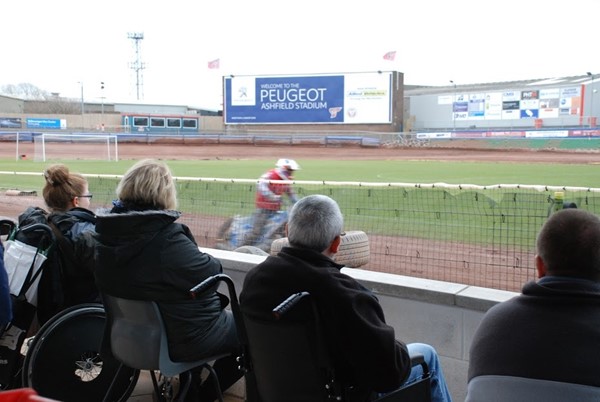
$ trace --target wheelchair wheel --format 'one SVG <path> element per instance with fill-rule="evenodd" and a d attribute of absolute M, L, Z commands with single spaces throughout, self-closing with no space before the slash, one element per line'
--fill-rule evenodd
<path fill-rule="evenodd" d="M 112 357 L 101 358 L 100 353 L 105 321 L 105 314 L 103 306 L 99 304 L 84 304 L 67 309 L 56 315 L 40 328 L 29 347 L 23 366 L 23 385 L 34 388 L 41 396 L 67 402 L 89 402 L 102 401 L 121 364 Z M 139 376 L 139 370 L 124 367 L 117 378 L 111 394 L 115 397 L 110 401 L 126 401 L 135 387 Z"/>

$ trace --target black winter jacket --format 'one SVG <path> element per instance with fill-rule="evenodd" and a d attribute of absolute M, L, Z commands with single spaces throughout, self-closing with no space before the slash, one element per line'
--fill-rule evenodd
<path fill-rule="evenodd" d="M 49 222 L 57 227 L 66 242 L 61 244 L 61 239 L 57 237 L 58 248 L 61 259 L 65 286 L 66 306 L 100 301 L 94 278 L 95 256 L 95 242 L 94 238 L 96 217 L 92 212 L 86 209 L 78 207 L 64 213 L 51 213 L 48 218 Z"/>
<path fill-rule="evenodd" d="M 49 256 L 44 266 L 38 289 L 38 303 L 37 314 L 40 324 L 44 323 L 58 312 L 68 307 L 84 303 L 100 302 L 99 292 L 96 287 L 94 278 L 95 254 L 95 242 L 94 238 L 95 216 L 90 210 L 77 207 L 65 212 L 54 212 L 48 215 L 47 219 L 49 225 L 54 227 L 56 241 L 54 251 Z"/>
<path fill-rule="evenodd" d="M 353 278 L 340 272 L 341 266 L 322 254 L 312 250 L 290 247 L 284 247 L 277 256 L 271 256 L 251 270 L 246 277 L 240 297 L 240 305 L 244 314 L 265 319 L 274 307 L 293 293 L 308 291 L 315 300 L 320 311 L 325 331 L 326 341 L 332 350 L 337 372 L 343 381 L 357 387 L 361 395 L 369 395 L 372 391 L 389 392 L 399 387 L 410 372 L 410 359 L 406 346 L 395 339 L 394 329 L 386 324 L 382 309 L 376 297 Z"/>
<path fill-rule="evenodd" d="M 171 358 L 178 361 L 191 361 L 222 351 L 233 351 L 232 341 L 236 339 L 233 318 L 224 312 L 227 298 L 219 296 L 216 290 L 207 292 L 203 297 L 191 299 L 189 293 L 190 289 L 208 277 L 222 272 L 221 262 L 210 255 L 200 251 L 188 227 L 174 221 L 181 215 L 177 212 L 152 210 L 117 213 L 102 210 L 97 213 L 97 241 L 96 282 L 101 292 L 123 298 L 157 301 L 166 327 Z"/>

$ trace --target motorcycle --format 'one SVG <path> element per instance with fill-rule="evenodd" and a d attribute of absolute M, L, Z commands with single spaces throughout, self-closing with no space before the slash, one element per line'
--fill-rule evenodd
<path fill-rule="evenodd" d="M 215 247 L 219 249 L 230 250 L 234 250 L 240 247 L 247 245 L 246 242 L 253 230 L 254 215 L 245 216 L 235 215 L 222 224 L 217 233 L 217 242 Z M 280 210 L 269 218 L 263 229 L 262 235 L 256 243 L 251 245 L 260 249 L 266 252 L 270 252 L 272 242 L 277 239 L 285 237 L 285 225 L 288 219 L 288 210 Z"/>

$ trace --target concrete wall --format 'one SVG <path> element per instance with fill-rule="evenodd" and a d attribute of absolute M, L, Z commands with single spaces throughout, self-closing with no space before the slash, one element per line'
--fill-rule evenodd
<path fill-rule="evenodd" d="M 19 99 L 14 98 L 0 95 L 0 110 L 4 113 L 23 113 L 24 107 L 24 101 Z M 6 117 L 8 116 L 1 115 L 0 117 Z"/>
<path fill-rule="evenodd" d="M 353 277 L 377 294 L 385 312 L 387 322 L 395 328 L 398 339 L 407 343 L 416 342 L 427 343 L 435 347 L 440 356 L 444 372 L 454 401 L 464 401 L 466 395 L 469 348 L 474 332 L 486 311 L 495 304 L 518 295 L 516 293 L 438 281 L 415 278 L 348 268 L 344 268 L 343 272 Z M 237 292 L 241 290 L 245 275 L 253 266 L 262 261 L 265 257 L 213 249 L 201 249 L 222 260 L 225 272 L 235 281 Z M 239 386 L 235 392 L 243 392 L 243 386 Z"/>

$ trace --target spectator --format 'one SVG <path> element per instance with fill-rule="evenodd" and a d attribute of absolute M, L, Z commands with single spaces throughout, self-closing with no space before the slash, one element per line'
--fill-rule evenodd
<path fill-rule="evenodd" d="M 210 255 L 200 251 L 188 227 L 176 221 L 181 214 L 175 210 L 177 205 L 175 184 L 168 166 L 162 162 L 148 159 L 138 162 L 127 171 L 117 187 L 118 200 L 111 210 L 99 210 L 97 221 L 97 257 L 96 280 L 101 292 L 118 297 L 141 300 L 151 300 L 157 302 L 166 327 L 170 356 L 175 361 L 193 361 L 234 350 L 239 346 L 234 320 L 230 311 L 225 310 L 228 299 L 214 291 L 196 299 L 190 299 L 189 290 L 207 278 L 223 271 L 220 261 Z M 223 391 L 243 376 L 233 354 L 214 362 L 214 367 Z M 190 389 L 189 398 L 197 397 L 202 401 L 213 401 L 217 396 L 211 381 L 199 384 L 199 377 L 194 383 L 198 389 Z"/>
<path fill-rule="evenodd" d="M 47 220 L 56 235 L 58 255 L 53 257 L 59 259 L 60 267 L 56 266 L 52 258 L 46 263 L 39 286 L 38 318 L 42 324 L 63 308 L 83 303 L 100 301 L 99 295 L 94 282 L 94 245 L 95 215 L 89 210 L 92 198 L 87 180 L 80 174 L 70 172 L 67 166 L 60 164 L 50 165 L 44 172 L 45 184 L 42 191 L 44 200 L 50 211 Z"/>
<path fill-rule="evenodd" d="M 325 195 L 310 195 L 299 200 L 291 210 L 288 225 L 289 247 L 285 247 L 275 256 L 270 256 L 247 274 L 240 297 L 240 305 L 244 314 L 262 319 L 277 305 L 291 294 L 303 291 L 310 293 L 322 315 L 326 341 L 331 349 L 338 376 L 345 384 L 352 384 L 365 401 L 373 393 L 388 393 L 419 376 L 420 367 L 411 372 L 410 353 L 423 353 L 432 372 L 432 391 L 433 401 L 451 401 L 435 350 L 431 346 L 423 344 L 405 344 L 395 339 L 394 329 L 386 324 L 383 311 L 375 295 L 352 278 L 340 272 L 341 266 L 331 259 L 340 246 L 343 223 L 343 216 L 336 202 Z"/>
<path fill-rule="evenodd" d="M 283 197 L 285 194 L 293 205 L 297 200 L 296 195 L 291 185 L 286 183 L 274 183 L 271 181 L 293 180 L 293 172 L 300 169 L 300 167 L 297 162 L 291 159 L 279 159 L 276 163 L 276 167 L 265 172 L 260 178 L 257 187 L 255 201 L 256 209 L 254 215 L 252 232 L 246 240 L 245 244 L 259 247 L 263 241 L 263 235 L 264 227 L 272 216 L 281 209 L 283 202 Z"/>
<path fill-rule="evenodd" d="M 600 219 L 592 213 L 576 209 L 563 209 L 553 214 L 543 226 L 537 238 L 535 264 L 539 280 L 528 282 L 523 286 L 521 294 L 488 310 L 476 331 L 471 345 L 468 379 L 489 375 L 523 377 L 532 379 L 547 380 L 600 387 L 600 379 L 597 374 L 600 370 L 600 351 L 596 352 L 600 341 Z"/>
<path fill-rule="evenodd" d="M 4 262 L 4 249 L 1 239 L 0 242 L 0 335 L 2 334 L 7 325 L 11 322 L 12 318 L 12 303 L 11 299 L 7 273 L 5 269 Z"/>

